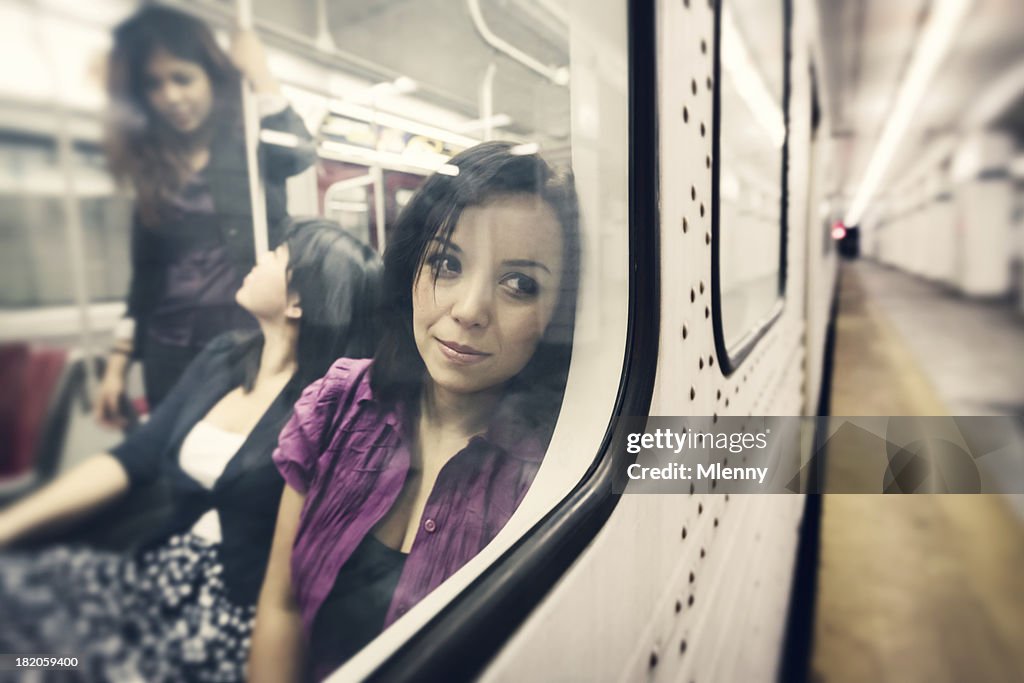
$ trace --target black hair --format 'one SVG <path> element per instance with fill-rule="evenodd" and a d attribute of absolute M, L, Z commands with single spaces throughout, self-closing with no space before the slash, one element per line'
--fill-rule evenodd
<path fill-rule="evenodd" d="M 377 344 L 382 264 L 375 251 L 329 220 L 319 218 L 291 219 L 284 239 L 289 251 L 289 289 L 298 295 L 301 311 L 298 326 L 296 385 L 299 390 L 325 374 L 335 360 L 340 357 L 367 358 L 373 355 Z M 243 387 L 251 390 L 258 370 L 262 341 L 262 335 L 243 353 Z"/>
<path fill-rule="evenodd" d="M 528 194 L 544 200 L 555 212 L 563 237 L 563 266 L 561 289 L 552 320 L 529 363 L 510 383 L 506 396 L 516 396 L 523 401 L 516 413 L 534 423 L 556 417 L 565 384 L 571 350 L 579 275 L 580 246 L 578 204 L 571 175 L 559 175 L 540 157 L 511 142 L 485 142 L 456 155 L 448 163 L 458 169 L 457 175 L 434 173 L 415 194 L 397 220 L 384 255 L 383 332 L 370 380 L 376 397 L 387 402 L 407 401 L 414 405 L 421 395 L 426 369 L 415 344 L 412 326 L 412 291 L 432 241 L 439 240 L 445 249 L 465 208 L 480 205 L 502 195 Z"/>

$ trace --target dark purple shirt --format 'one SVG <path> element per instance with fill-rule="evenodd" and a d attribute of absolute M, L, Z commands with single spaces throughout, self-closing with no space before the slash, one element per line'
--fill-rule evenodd
<path fill-rule="evenodd" d="M 236 303 L 235 296 L 245 274 L 231 257 L 222 239 L 210 190 L 202 171 L 192 175 L 164 213 L 160 224 L 154 228 L 161 243 L 161 259 L 165 274 L 163 292 L 149 320 L 148 335 L 159 343 L 181 347 L 202 348 L 214 338 L 228 331 L 255 328 L 255 320 Z"/>
<path fill-rule="evenodd" d="M 317 613 L 334 584 L 339 571 L 365 537 L 396 503 L 410 468 L 410 455 L 401 407 L 390 406 L 375 399 L 370 384 L 371 360 L 339 359 L 323 378 L 309 386 L 295 405 L 293 416 L 282 432 L 274 459 L 287 483 L 306 496 L 292 553 L 292 581 L 308 636 Z M 486 546 L 511 518 L 533 480 L 545 451 L 547 440 L 524 428 L 500 407 L 486 436 L 476 436 L 440 470 L 421 518 L 421 522 L 385 618 L 384 627 L 392 623 Z"/>

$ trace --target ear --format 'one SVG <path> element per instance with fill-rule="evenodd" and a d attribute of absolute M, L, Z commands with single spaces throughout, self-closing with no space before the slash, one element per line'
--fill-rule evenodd
<path fill-rule="evenodd" d="M 300 305 L 299 299 L 296 294 L 290 293 L 288 298 L 288 302 L 284 312 L 285 318 L 289 320 L 299 320 L 302 316 L 302 309 Z"/>

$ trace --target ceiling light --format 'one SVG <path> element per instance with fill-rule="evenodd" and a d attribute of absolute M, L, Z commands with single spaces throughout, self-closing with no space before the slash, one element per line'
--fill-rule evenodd
<path fill-rule="evenodd" d="M 932 5 L 931 12 L 914 52 L 907 74 L 900 86 L 892 113 L 886 121 L 885 126 L 871 157 L 866 171 L 844 220 L 845 225 L 854 226 L 858 224 L 884 178 L 898 145 L 902 141 L 913 116 L 935 72 L 942 61 L 961 27 L 961 23 L 970 5 L 970 0 L 936 0 Z"/>

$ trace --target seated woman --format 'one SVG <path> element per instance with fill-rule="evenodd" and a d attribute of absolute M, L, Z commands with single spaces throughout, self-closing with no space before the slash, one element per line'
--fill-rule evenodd
<path fill-rule="evenodd" d="M 79 657 L 87 680 L 242 680 L 256 600 L 266 567 L 283 482 L 271 458 L 279 434 L 304 386 L 323 374 L 339 354 L 363 358 L 374 351 L 373 317 L 379 304 L 380 262 L 374 252 L 329 222 L 313 219 L 293 223 L 281 247 L 260 257 L 237 293 L 237 302 L 257 319 L 259 332 L 231 332 L 213 341 L 193 362 L 152 418 L 111 452 L 92 457 L 34 495 L 0 512 L 0 547 L 62 521 L 83 516 L 145 484 L 165 479 L 173 490 L 174 516 L 163 528 L 154 528 L 143 551 L 134 556 L 77 547 L 56 547 L 36 553 L 16 552 L 0 554 L 0 653 L 63 653 Z"/>
<path fill-rule="evenodd" d="M 274 457 L 286 481 L 266 578 L 260 597 L 250 665 L 251 680 L 284 681 L 303 678 L 309 670 L 322 679 L 483 549 L 507 522 L 529 488 L 545 452 L 560 407 L 569 358 L 574 317 L 579 250 L 577 206 L 571 183 L 557 175 L 536 155 L 518 155 L 512 144 L 493 142 L 479 145 L 451 159 L 459 174 L 431 176 L 397 221 L 385 258 L 384 298 L 388 319 L 375 360 L 340 359 L 323 379 L 306 389 L 283 433 Z"/>

